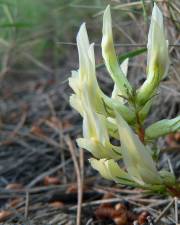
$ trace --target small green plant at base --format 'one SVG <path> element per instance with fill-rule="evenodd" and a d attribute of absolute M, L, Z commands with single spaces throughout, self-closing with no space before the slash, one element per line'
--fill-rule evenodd
<path fill-rule="evenodd" d="M 127 185 L 144 189 L 154 192 L 163 193 L 168 193 L 172 195 L 180 195 L 180 186 L 175 177 L 171 172 L 164 170 L 157 171 L 156 163 L 153 159 L 153 151 L 148 143 L 160 137 L 172 132 L 180 131 L 180 116 L 169 120 L 167 119 L 159 121 L 144 129 L 144 122 L 147 117 L 161 81 L 167 75 L 169 66 L 168 42 L 165 37 L 162 13 L 155 3 L 154 5 L 148 37 L 147 50 L 147 78 L 140 88 L 136 90 L 132 87 L 127 78 L 128 59 L 125 59 L 123 63 L 119 66 L 114 46 L 113 39 L 111 20 L 110 6 L 107 7 L 104 13 L 103 20 L 102 54 L 106 68 L 114 82 L 114 89 L 110 97 L 103 93 L 98 84 L 96 77 L 96 67 L 94 53 L 94 44 L 90 44 L 87 33 L 85 24 L 81 25 L 77 38 L 77 42 L 79 57 L 79 67 L 78 71 L 73 71 L 72 75 L 69 79 L 69 84 L 75 93 L 70 96 L 70 105 L 77 110 L 83 118 L 83 138 L 78 138 L 77 141 L 78 146 L 89 151 L 94 157 L 89 160 L 93 168 L 97 170 L 105 178 L 111 180 L 123 185 Z M 120 141 L 120 146 L 113 145 L 110 141 L 112 137 Z M 117 162 L 123 160 L 126 170 L 122 169 Z"/>

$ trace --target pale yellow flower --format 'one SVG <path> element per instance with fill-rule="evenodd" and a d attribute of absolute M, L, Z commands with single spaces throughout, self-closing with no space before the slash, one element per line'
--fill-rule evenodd
<path fill-rule="evenodd" d="M 116 120 L 119 132 L 122 153 L 123 159 L 129 175 L 130 175 L 133 180 L 141 185 L 150 184 L 160 184 L 163 182 L 162 181 L 153 161 L 152 157 L 148 148 L 144 146 L 136 135 L 126 122 L 121 116 L 120 114 L 116 113 Z"/>
<path fill-rule="evenodd" d="M 116 84 L 116 88 L 118 88 L 124 97 L 129 97 L 129 93 L 130 95 L 132 91 L 132 88 L 125 76 L 118 63 L 118 62 L 114 46 L 113 41 L 112 26 L 111 17 L 110 6 L 107 6 L 103 16 L 103 34 L 101 46 L 102 46 L 102 53 L 106 67 L 112 78 Z"/>
<path fill-rule="evenodd" d="M 165 36 L 165 32 L 163 22 L 163 16 L 161 12 L 157 6 L 155 2 L 154 5 L 152 14 L 150 27 L 148 37 L 147 50 L 148 48 L 147 65 L 147 79 L 137 92 L 137 102 L 142 105 L 148 101 L 155 94 L 160 82 L 167 74 L 167 73 L 169 66 L 169 65 L 168 42 Z"/>
<path fill-rule="evenodd" d="M 84 108 L 86 104 L 84 101 L 82 92 L 87 92 L 88 94 L 95 111 L 100 112 L 104 114 L 106 113 L 104 107 L 102 99 L 104 96 L 99 87 L 97 82 L 95 68 L 94 46 L 94 44 L 89 44 L 89 41 L 85 24 L 82 24 L 78 33 L 77 38 L 77 44 L 79 56 L 79 70 L 77 71 L 72 71 L 72 75 L 69 79 L 69 84 L 75 93 L 75 95 L 72 95 L 70 99 L 70 104 L 78 111 L 83 115 Z"/>
<path fill-rule="evenodd" d="M 118 87 L 116 83 L 115 82 L 111 97 L 112 99 L 116 99 L 121 102 L 124 103 L 126 102 L 124 98 L 123 97 L 123 93 Z M 127 58 L 128 59 L 124 60 L 120 66 L 121 69 L 124 75 L 127 77 L 128 67 L 128 63 L 129 59 Z"/>
<path fill-rule="evenodd" d="M 106 125 L 106 118 L 102 115 L 95 112 L 91 104 L 89 97 L 85 91 L 84 96 L 86 104 L 86 108 L 84 108 L 83 117 L 83 138 L 81 138 L 77 139 L 77 144 L 78 142 L 79 147 L 83 148 L 89 151 L 97 158 L 105 158 L 109 159 L 112 158 L 117 160 L 117 159 L 121 158 L 121 151 L 120 147 L 113 146 L 110 142 L 109 138 L 108 129 Z"/>
<path fill-rule="evenodd" d="M 129 173 L 127 173 L 119 167 L 118 163 L 116 162 L 112 159 L 109 160 L 105 159 L 101 159 L 99 160 L 92 158 L 88 161 L 90 161 L 92 167 L 96 170 L 105 178 L 109 180 L 113 180 L 118 183 L 127 184 L 132 185 L 133 183 L 133 182 L 128 174 Z"/>

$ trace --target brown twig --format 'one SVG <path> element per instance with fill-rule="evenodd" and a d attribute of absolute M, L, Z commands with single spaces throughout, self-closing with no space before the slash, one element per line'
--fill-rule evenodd
<path fill-rule="evenodd" d="M 71 154 L 74 165 L 75 170 L 77 179 L 78 193 L 78 201 L 77 212 L 76 225 L 80 225 L 81 223 L 81 216 L 82 200 L 82 191 L 83 193 L 82 185 L 81 174 L 79 165 L 76 157 L 74 145 L 73 145 L 72 141 L 69 136 L 65 136 L 65 141 L 68 147 Z"/>
<path fill-rule="evenodd" d="M 24 216 L 26 220 L 28 216 L 29 206 L 29 196 L 30 198 L 29 193 L 27 190 L 26 195 L 25 208 L 25 213 Z"/>

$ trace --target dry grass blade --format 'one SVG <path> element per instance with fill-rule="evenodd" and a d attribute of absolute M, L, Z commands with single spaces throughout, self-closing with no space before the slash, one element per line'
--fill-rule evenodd
<path fill-rule="evenodd" d="M 174 198 L 164 209 L 159 216 L 155 219 L 155 223 L 158 223 L 160 220 L 166 213 L 171 207 L 174 203 Z"/>
<path fill-rule="evenodd" d="M 81 176 L 80 168 L 78 162 L 75 151 L 75 147 L 73 145 L 72 141 L 69 136 L 65 136 L 65 140 L 71 154 L 74 165 L 74 166 L 76 173 L 77 178 L 78 192 L 78 201 L 77 214 L 76 225 L 80 225 L 81 223 L 81 214 L 82 200 L 82 196 L 83 190 Z"/>

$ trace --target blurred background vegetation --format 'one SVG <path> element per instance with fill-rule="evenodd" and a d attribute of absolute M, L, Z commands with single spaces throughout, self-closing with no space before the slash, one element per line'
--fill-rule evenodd
<path fill-rule="evenodd" d="M 88 28 L 90 35 L 92 41 L 100 42 L 101 35 L 101 12 L 107 4 L 111 4 L 113 9 L 114 32 L 119 34 L 115 39 L 119 42 L 132 44 L 136 42 L 142 43 L 146 43 L 147 34 L 142 38 L 142 32 L 144 35 L 144 30 L 147 31 L 147 27 L 149 11 L 152 8 L 153 0 L 128 1 L 118 0 L 111 1 L 105 0 L 93 0 L 91 1 L 85 0 L 5 0 L 0 0 L 0 44 L 1 78 L 12 66 L 19 69 L 26 68 L 40 68 L 48 72 L 52 72 L 51 69 L 56 67 L 65 60 L 71 48 L 67 47 L 68 43 L 75 41 L 76 34 L 81 23 L 85 21 L 88 23 Z M 176 20 L 179 12 L 178 5 L 178 0 L 166 1 L 167 4 L 169 8 L 170 18 L 178 29 L 179 24 Z M 133 28 L 129 22 L 129 19 L 134 22 Z M 138 22 L 138 18 L 143 18 L 144 21 Z M 119 24 L 120 20 L 122 22 L 120 27 Z"/>
<path fill-rule="evenodd" d="M 66 53 L 65 52 L 64 44 L 58 44 L 58 42 L 72 42 L 75 38 L 79 25 L 85 20 L 91 19 L 93 14 L 104 8 L 107 3 L 102 0 L 92 0 L 89 5 L 88 1 L 76 0 L 72 1 L 62 0 L 0 0 L 0 42 L 1 66 L 2 76 L 6 73 L 10 66 L 16 66 L 27 69 L 35 65 L 50 72 L 50 69 L 43 64 L 49 55 L 49 59 L 48 66 L 55 66 L 58 61 L 64 58 Z"/>
<path fill-rule="evenodd" d="M 88 30 L 90 34 L 91 40 L 100 43 L 101 35 L 101 26 L 102 16 L 100 16 L 103 9 L 109 4 L 111 4 L 112 9 L 115 39 L 119 43 L 129 43 L 133 44 L 138 43 L 145 44 L 147 39 L 147 26 L 149 17 L 148 16 L 153 4 L 153 0 L 142 0 L 138 1 L 126 0 L 116 0 L 112 1 L 104 0 L 93 0 L 91 1 L 85 0 L 5 0 L 0 0 L 0 66 L 1 70 L 0 77 L 2 77 L 13 68 L 13 73 L 23 69 L 29 70 L 40 69 L 45 72 L 54 73 L 57 68 L 66 60 L 71 60 L 71 47 L 74 46 L 75 38 L 80 25 L 84 21 L 88 23 Z M 179 25 L 177 17 L 179 14 L 178 1 L 174 0 L 175 1 L 156 1 L 165 4 L 168 9 L 169 17 L 177 29 Z"/>
<path fill-rule="evenodd" d="M 1 78 L 11 69 L 29 69 L 40 68 L 47 72 L 52 72 L 51 69 L 56 68 L 61 60 L 65 60 L 66 56 L 71 56 L 70 52 L 71 48 L 67 47 L 67 43 L 75 41 L 75 37 L 81 23 L 85 21 L 88 23 L 88 29 L 91 34 L 92 40 L 100 42 L 101 35 L 101 19 L 103 19 L 97 15 L 104 9 L 107 4 L 111 3 L 116 10 L 113 11 L 116 30 L 118 25 L 118 21 L 124 21 L 124 25 L 128 25 L 128 21 L 123 20 L 130 17 L 135 19 L 135 15 L 144 15 L 146 21 L 147 13 L 144 7 L 144 0 L 135 2 L 136 1 L 117 1 L 95 0 L 90 1 L 86 0 L 23 0 L 0 0 L 0 58 Z M 132 40 L 131 36 L 131 31 L 126 33 L 121 28 L 121 32 L 126 38 L 124 39 L 117 39 L 120 41 L 130 42 L 126 39 Z M 147 6 L 152 5 L 152 2 L 148 1 Z M 122 8 L 121 4 L 125 4 Z"/>

